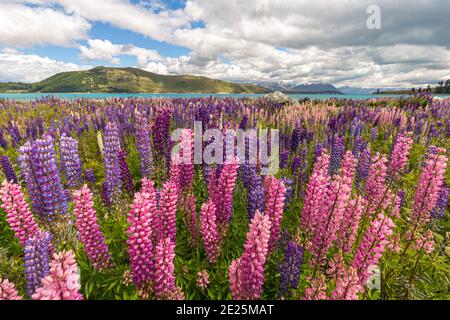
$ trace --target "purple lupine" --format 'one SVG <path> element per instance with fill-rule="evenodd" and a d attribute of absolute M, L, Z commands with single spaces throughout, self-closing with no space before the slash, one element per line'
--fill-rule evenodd
<path fill-rule="evenodd" d="M 136 120 L 135 127 L 135 135 L 139 158 L 141 178 L 150 178 L 153 171 L 153 160 L 150 142 L 150 132 L 149 127 L 147 122 L 147 118 L 142 116 L 138 116 Z"/>
<path fill-rule="evenodd" d="M 280 169 L 285 169 L 287 166 L 289 154 L 289 151 L 287 150 L 283 150 L 280 155 Z"/>
<path fill-rule="evenodd" d="M 261 178 L 256 172 L 256 170 L 251 174 L 247 198 L 247 213 L 250 222 L 253 218 L 257 209 L 261 212 L 265 211 L 264 210 L 265 198 L 265 192 Z"/>
<path fill-rule="evenodd" d="M 337 172 L 340 167 L 341 162 L 343 154 L 344 154 L 344 139 L 343 137 L 339 137 L 335 139 L 334 139 L 332 147 L 330 161 L 329 170 L 329 174 L 332 175 Z"/>
<path fill-rule="evenodd" d="M 53 251 L 51 242 L 52 240 L 51 232 L 42 232 L 37 236 L 32 237 L 27 240 L 24 250 L 24 270 L 27 282 L 27 294 L 31 297 L 37 288 L 41 286 L 41 279 L 47 276 L 50 272 L 49 259 Z"/>
<path fill-rule="evenodd" d="M 169 163 L 170 153 L 169 155 L 171 149 L 169 144 L 170 140 L 170 125 L 171 113 L 170 109 L 163 109 L 158 112 L 156 117 L 154 125 L 152 130 L 153 142 L 155 150 L 158 150 L 158 154 L 160 154 L 166 158 L 166 162 Z"/>
<path fill-rule="evenodd" d="M 356 185 L 359 190 L 362 190 L 363 186 L 363 183 L 367 177 L 369 172 L 369 169 L 371 161 L 371 152 L 369 147 L 366 147 L 361 153 L 359 158 L 358 161 L 356 172 Z"/>
<path fill-rule="evenodd" d="M 300 143 L 301 137 L 301 131 L 299 127 L 295 127 L 292 132 L 291 143 L 291 150 L 294 154 L 296 152 Z"/>
<path fill-rule="evenodd" d="M 285 195 L 284 206 L 284 210 L 286 210 L 290 202 L 292 195 L 293 191 L 292 186 L 292 179 L 284 178 L 281 179 L 281 180 L 284 185 L 286 189 Z"/>
<path fill-rule="evenodd" d="M 95 175 L 92 169 L 85 169 L 85 173 L 84 174 L 86 181 L 90 183 L 91 184 L 95 184 L 96 180 Z"/>
<path fill-rule="evenodd" d="M 431 210 L 430 214 L 432 219 L 442 219 L 445 217 L 445 213 L 448 206 L 450 192 L 450 188 L 445 185 L 443 185 L 439 193 L 436 203 L 435 207 Z"/>
<path fill-rule="evenodd" d="M 18 179 L 15 172 L 13 167 L 8 156 L 0 156 L 0 163 L 2 167 L 7 181 L 10 182 L 12 181 L 17 184 L 18 183 Z"/>
<path fill-rule="evenodd" d="M 108 186 L 108 191 L 107 195 L 111 204 L 114 198 L 120 195 L 121 189 L 121 179 L 119 157 L 120 145 L 120 141 L 118 128 L 115 123 L 110 122 L 106 125 L 105 129 L 104 140 L 104 161 L 105 179 Z"/>
<path fill-rule="evenodd" d="M 130 193 L 132 193 L 134 189 L 134 183 L 128 165 L 126 161 L 126 151 L 122 148 L 119 152 L 119 162 L 120 168 L 121 180 L 125 190 Z"/>
<path fill-rule="evenodd" d="M 20 154 L 19 159 L 21 169 L 21 173 L 26 185 L 29 194 L 32 201 L 33 210 L 39 215 L 41 219 L 48 221 L 52 221 L 56 214 L 66 214 L 68 209 L 67 200 L 63 188 L 57 164 L 56 156 L 53 143 L 53 137 L 46 135 L 41 139 L 36 140 L 33 142 L 28 142 L 19 149 Z"/>
<path fill-rule="evenodd" d="M 291 289 L 295 289 L 298 285 L 301 268 L 303 260 L 303 248 L 298 244 L 291 240 L 287 244 L 285 249 L 284 258 L 279 264 L 278 269 L 280 273 L 280 296 L 284 296 Z"/>
<path fill-rule="evenodd" d="M 4 149 L 6 150 L 8 147 L 8 143 L 4 136 L 3 131 L 3 130 L 4 129 L 0 128 L 0 146 Z"/>
<path fill-rule="evenodd" d="M 80 158 L 78 152 L 78 142 L 75 138 L 69 137 L 64 132 L 61 136 L 60 145 L 60 159 L 61 169 L 65 176 L 66 180 L 67 187 L 71 188 L 75 188 L 80 186 L 82 182 L 82 166 Z"/>

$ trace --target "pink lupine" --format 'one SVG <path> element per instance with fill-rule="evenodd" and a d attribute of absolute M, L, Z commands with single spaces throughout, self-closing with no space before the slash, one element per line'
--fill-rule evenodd
<path fill-rule="evenodd" d="M 154 183 L 153 181 L 147 178 L 143 178 L 141 181 L 141 192 L 144 193 L 151 193 L 151 194 L 155 192 Z"/>
<path fill-rule="evenodd" d="M 23 298 L 18 293 L 13 283 L 6 279 L 1 280 L 3 279 L 0 278 L 0 301 L 3 300 L 22 300 Z"/>
<path fill-rule="evenodd" d="M 190 194 L 186 196 L 186 203 L 185 205 L 187 225 L 188 231 L 189 229 L 190 242 L 192 246 L 196 246 L 198 242 L 199 234 L 198 225 L 198 221 L 196 207 L 196 199 L 195 195 L 191 194 Z"/>
<path fill-rule="evenodd" d="M 206 289 L 208 287 L 209 283 L 209 276 L 207 271 L 206 270 L 202 270 L 197 273 L 197 278 L 196 283 L 198 287 L 202 289 Z"/>
<path fill-rule="evenodd" d="M 158 239 L 164 239 L 169 237 L 175 242 L 176 236 L 176 223 L 177 201 L 177 195 L 178 193 L 176 184 L 172 181 L 164 182 L 160 195 L 158 206 L 158 212 L 160 228 L 160 234 L 158 235 Z"/>
<path fill-rule="evenodd" d="M 194 134 L 192 130 L 188 129 L 184 129 L 180 138 L 180 142 L 182 149 L 181 160 L 179 178 L 179 184 L 180 194 L 182 190 L 190 189 L 192 185 L 193 181 L 194 173 Z"/>
<path fill-rule="evenodd" d="M 413 248 L 419 250 L 424 249 L 425 253 L 429 254 L 434 250 L 435 242 L 432 231 L 430 230 L 419 236 L 414 245 Z"/>
<path fill-rule="evenodd" d="M 0 196 L 2 201 L 1 208 L 3 208 L 7 214 L 6 219 L 11 228 L 15 233 L 15 237 L 19 240 L 21 247 L 25 246 L 27 239 L 39 234 L 39 227 L 35 221 L 27 203 L 25 202 L 24 197 L 19 185 L 4 180 L 0 192 Z"/>
<path fill-rule="evenodd" d="M 357 250 L 353 259 L 352 266 L 356 269 L 361 285 L 364 285 L 369 277 L 371 276 L 370 267 L 378 264 L 389 242 L 389 238 L 392 234 L 395 225 L 391 219 L 380 212 L 377 217 L 372 221 L 361 242 Z"/>
<path fill-rule="evenodd" d="M 169 293 L 177 291 L 177 288 L 175 282 L 174 266 L 175 250 L 175 243 L 168 237 L 160 240 L 156 247 L 154 260 L 157 267 L 154 273 L 154 284 L 155 294 L 158 299 L 162 299 L 166 297 Z"/>
<path fill-rule="evenodd" d="M 153 230 L 156 220 L 155 214 L 156 210 L 156 204 L 155 193 L 140 192 L 135 194 L 134 200 L 128 215 L 128 220 L 129 226 L 127 231 L 128 237 L 127 243 L 133 281 L 135 285 L 139 288 L 151 282 L 153 273 L 153 251 L 154 247 L 152 241 L 154 237 Z"/>
<path fill-rule="evenodd" d="M 314 165 L 313 171 L 308 182 L 305 195 L 304 203 L 301 215 L 301 227 L 305 233 L 311 233 L 315 228 L 317 224 L 317 214 L 322 206 L 324 198 L 330 183 L 330 179 L 328 174 L 329 162 L 329 158 L 330 158 L 325 149 L 324 149 L 321 156 L 319 157 Z"/>
<path fill-rule="evenodd" d="M 331 300 L 358 300 L 358 293 L 362 293 L 364 290 L 363 286 L 361 286 L 356 270 L 350 266 L 348 269 L 344 267 L 340 271 L 337 276 L 336 285 L 331 295 Z"/>
<path fill-rule="evenodd" d="M 273 250 L 279 237 L 280 231 L 280 226 L 282 218 L 283 212 L 284 202 L 286 189 L 283 183 L 279 180 L 272 176 L 267 176 L 264 181 L 265 195 L 265 207 L 264 214 L 268 215 L 271 221 L 271 236 L 269 242 L 269 251 Z"/>
<path fill-rule="evenodd" d="M 312 280 L 311 281 L 309 286 L 305 290 L 305 295 L 303 299 L 306 300 L 326 300 L 327 298 L 327 287 L 324 275 L 320 273 L 320 275 Z"/>
<path fill-rule="evenodd" d="M 84 248 L 89 259 L 95 268 L 102 270 L 111 265 L 111 256 L 103 234 L 97 221 L 96 213 L 93 204 L 92 193 L 86 185 L 73 193 L 74 207 L 73 212 L 76 218 L 76 225 L 80 238 L 84 245 Z"/>
<path fill-rule="evenodd" d="M 78 269 L 73 252 L 71 251 L 64 251 L 59 253 L 55 253 L 50 264 L 50 274 L 46 277 L 42 279 L 42 286 L 36 290 L 32 297 L 33 300 L 83 300 L 83 295 L 79 292 L 80 288 L 80 279 Z"/>
<path fill-rule="evenodd" d="M 405 134 L 399 134 L 396 139 L 395 144 L 393 147 L 390 159 L 387 170 L 388 176 L 392 177 L 392 178 L 397 176 L 402 173 L 406 166 L 408 161 L 409 152 L 413 142 L 412 138 L 410 136 L 410 132 Z"/>
<path fill-rule="evenodd" d="M 446 150 L 442 148 L 436 148 L 437 154 L 430 154 L 426 160 L 417 186 L 412 210 L 411 219 L 413 225 L 412 230 L 412 234 L 420 227 L 426 224 L 430 221 L 430 212 L 434 207 L 438 198 L 439 191 L 444 181 L 446 167 L 448 159 L 445 155 Z"/>
<path fill-rule="evenodd" d="M 262 214 L 257 210 L 250 224 L 250 229 L 247 234 L 247 238 L 242 256 L 238 259 L 233 261 L 229 271 L 230 281 L 230 286 L 233 293 L 233 299 L 252 300 L 259 299 L 262 293 L 264 281 L 264 270 L 268 252 L 268 245 L 270 237 L 271 222 L 268 216 Z"/>
<path fill-rule="evenodd" d="M 345 154 L 339 174 L 335 175 L 325 197 L 324 197 L 317 221 L 317 225 L 314 231 L 310 250 L 314 257 L 312 261 L 313 266 L 317 267 L 322 261 L 329 249 L 337 238 L 337 234 L 347 206 L 350 199 L 355 171 L 356 160 L 350 150 Z"/>
<path fill-rule="evenodd" d="M 369 217 L 373 217 L 376 211 L 382 204 L 384 200 L 387 186 L 385 184 L 387 167 L 386 166 L 387 160 L 384 156 L 377 153 L 372 159 L 372 163 L 370 166 L 369 173 L 366 184 L 365 189 L 365 196 L 367 207 L 364 212 L 364 216 L 368 215 Z"/>
<path fill-rule="evenodd" d="M 222 229 L 226 229 L 230 220 L 232 216 L 233 198 L 234 187 L 237 175 L 238 165 L 235 160 L 230 163 L 224 164 L 222 170 L 218 179 L 214 194 L 209 196 L 213 197 L 212 198 L 216 207 L 217 213 L 216 211 L 217 223 Z"/>
<path fill-rule="evenodd" d="M 353 245 L 356 240 L 359 224 L 359 223 L 364 206 L 364 199 L 359 196 L 358 197 L 349 201 L 345 210 L 338 235 L 338 239 L 337 244 L 340 249 L 347 253 L 351 252 Z"/>
<path fill-rule="evenodd" d="M 204 246 L 210 263 L 214 263 L 217 259 L 220 254 L 220 238 L 217 227 L 216 222 L 216 208 L 211 199 L 209 202 L 204 204 L 201 209 L 200 218 L 200 231 L 202 235 Z"/>

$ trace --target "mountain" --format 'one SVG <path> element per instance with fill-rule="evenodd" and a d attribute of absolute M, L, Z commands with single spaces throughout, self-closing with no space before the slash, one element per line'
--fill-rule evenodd
<path fill-rule="evenodd" d="M 184 75 L 161 75 L 135 68 L 120 68 L 104 67 L 100 66 L 89 70 L 81 71 L 72 71 L 59 73 L 41 81 L 34 83 L 14 83 L 12 82 L 0 83 L 0 92 L 36 92 L 51 93 L 74 92 L 117 93 L 267 93 L 269 90 L 259 86 L 248 84 L 241 84 L 212 79 L 200 76 Z"/>
<path fill-rule="evenodd" d="M 271 91 L 280 91 L 284 92 L 289 91 L 289 89 L 298 85 L 299 83 L 291 81 L 282 81 L 274 82 L 267 81 L 263 82 L 258 82 L 254 84 L 265 88 Z"/>
<path fill-rule="evenodd" d="M 323 93 L 328 94 L 340 94 L 341 92 L 337 89 L 333 85 L 324 83 L 305 83 L 307 84 L 302 84 L 292 87 L 286 92 L 293 93 L 315 94 Z"/>

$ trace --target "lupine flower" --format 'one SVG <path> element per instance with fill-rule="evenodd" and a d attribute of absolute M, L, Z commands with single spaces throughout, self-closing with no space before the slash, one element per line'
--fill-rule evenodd
<path fill-rule="evenodd" d="M 341 268 L 337 275 L 336 284 L 335 288 L 331 294 L 331 300 L 358 300 L 358 295 L 356 294 L 363 292 L 364 290 L 363 286 L 361 286 L 356 270 L 351 266 L 348 268 Z"/>
<path fill-rule="evenodd" d="M 2 167 L 7 181 L 16 183 L 17 184 L 18 183 L 18 179 L 15 172 L 13 167 L 8 156 L 0 156 L 0 163 Z"/>
<path fill-rule="evenodd" d="M 126 161 L 126 151 L 123 149 L 121 149 L 118 154 L 121 178 L 121 181 L 123 185 L 125 190 L 130 193 L 132 193 L 134 189 L 134 183 L 128 165 Z"/>
<path fill-rule="evenodd" d="M 409 152 L 413 142 L 409 134 L 399 134 L 396 138 L 395 145 L 393 146 L 391 155 L 387 170 L 388 176 L 394 178 L 403 172 L 407 164 L 408 160 Z"/>
<path fill-rule="evenodd" d="M 60 145 L 60 160 L 62 172 L 65 174 L 66 179 L 67 187 L 71 188 L 75 188 L 80 186 L 82 182 L 82 166 L 81 161 L 79 157 L 78 150 L 78 141 L 72 137 L 68 137 L 64 132 L 61 136 Z"/>
<path fill-rule="evenodd" d="M 444 182 L 445 171 L 447 166 L 447 157 L 444 155 L 446 150 L 442 148 L 438 148 L 438 154 L 430 154 L 420 176 L 414 200 L 411 217 L 412 225 L 413 225 L 412 232 L 414 234 L 418 227 L 422 226 L 429 222 L 431 217 L 431 211 L 435 206 L 438 199 L 440 189 Z"/>
<path fill-rule="evenodd" d="M 305 288 L 305 293 L 304 300 L 326 300 L 327 296 L 326 295 L 327 287 L 325 279 L 325 278 L 321 273 L 321 275 L 312 280 L 311 281 L 309 287 Z"/>
<path fill-rule="evenodd" d="M 207 288 L 209 284 L 209 276 L 207 271 L 206 270 L 202 270 L 197 273 L 197 278 L 196 283 L 199 288 L 203 289 L 207 289 Z"/>
<path fill-rule="evenodd" d="M 50 271 L 49 260 L 53 250 L 51 242 L 52 240 L 52 235 L 48 232 L 42 232 L 29 238 L 26 243 L 24 250 L 24 270 L 27 282 L 27 292 L 30 297 L 34 294 L 37 288 L 41 286 L 41 280 L 48 275 Z"/>
<path fill-rule="evenodd" d="M 85 177 L 86 181 L 90 183 L 91 184 L 95 184 L 96 180 L 95 175 L 92 169 L 86 169 L 85 172 Z"/>
<path fill-rule="evenodd" d="M 21 300 L 23 299 L 18 293 L 13 283 L 6 279 L 1 280 L 3 279 L 0 278 L 0 301 L 3 300 Z"/>
<path fill-rule="evenodd" d="M 108 123 L 105 128 L 104 141 L 104 156 L 105 178 L 106 182 L 108 185 L 109 191 L 108 193 L 109 201 L 112 202 L 114 198 L 120 194 L 121 188 L 121 176 L 119 159 L 120 143 L 118 128 L 115 123 Z"/>
<path fill-rule="evenodd" d="M 190 237 L 190 241 L 192 246 L 196 246 L 198 242 L 199 238 L 198 220 L 197 216 L 196 205 L 196 200 L 195 196 L 192 194 L 186 197 L 186 203 L 185 207 L 186 209 L 186 220 L 189 233 Z"/>
<path fill-rule="evenodd" d="M 324 197 L 329 187 L 330 181 L 328 173 L 329 161 L 329 157 L 325 149 L 321 154 L 323 155 L 319 156 L 315 164 L 306 189 L 304 204 L 301 215 L 301 227 L 304 232 L 309 233 L 316 228 L 318 220 L 317 214 L 322 206 Z"/>
<path fill-rule="evenodd" d="M 322 200 L 321 210 L 318 216 L 317 225 L 314 231 L 312 242 L 312 246 L 310 250 L 314 257 L 313 265 L 318 266 L 322 261 L 332 244 L 337 238 L 337 233 L 339 230 L 341 221 L 342 221 L 347 204 L 350 198 L 353 182 L 355 172 L 356 160 L 350 150 L 345 155 L 339 175 L 335 175 L 325 196 Z"/>
<path fill-rule="evenodd" d="M 99 270 L 102 270 L 110 265 L 111 261 L 110 262 L 111 257 L 103 234 L 98 224 L 95 210 L 93 207 L 92 193 L 85 184 L 81 189 L 73 193 L 74 203 L 73 213 L 76 218 L 76 225 L 80 239 L 84 245 L 85 251 L 89 259 L 95 268 Z"/>
<path fill-rule="evenodd" d="M 159 231 L 160 232 L 159 239 L 164 239 L 168 237 L 174 241 L 175 241 L 176 237 L 176 223 L 177 201 L 177 186 L 171 181 L 169 181 L 164 183 L 163 187 L 160 193 L 158 212 L 160 228 Z"/>
<path fill-rule="evenodd" d="M 168 294 L 177 290 L 176 283 L 175 285 L 174 263 L 173 261 L 175 257 L 175 244 L 169 237 L 165 239 L 161 239 L 156 247 L 155 252 L 155 263 L 158 267 L 155 269 L 154 276 L 154 287 L 156 296 L 159 300 L 165 298 Z"/>
<path fill-rule="evenodd" d="M 101 197 L 104 204 L 104 205 L 108 207 L 111 206 L 111 193 L 109 184 L 105 181 L 102 183 L 101 192 Z"/>
<path fill-rule="evenodd" d="M 255 170 L 250 172 L 251 176 L 249 179 L 249 182 L 247 198 L 247 214 L 250 222 L 253 217 L 256 210 L 260 210 L 261 212 L 264 210 L 265 196 L 265 192 L 261 178 L 256 172 L 256 167 Z"/>
<path fill-rule="evenodd" d="M 204 204 L 201 209 L 200 218 L 200 231 L 202 235 L 204 246 L 210 263 L 215 263 L 220 253 L 220 237 L 217 229 L 216 220 L 216 208 L 211 199 L 209 202 Z"/>
<path fill-rule="evenodd" d="M 32 206 L 34 211 L 39 214 L 40 218 L 47 221 L 52 221 L 57 214 L 66 214 L 68 206 L 61 181 L 59 171 L 57 167 L 56 155 L 54 149 L 52 136 L 47 135 L 42 138 L 37 140 L 32 143 L 28 142 L 19 149 L 20 154 L 19 159 L 22 176 L 26 184 L 28 193 L 32 201 Z"/>
<path fill-rule="evenodd" d="M 361 285 L 364 285 L 370 276 L 371 276 L 370 267 L 378 264 L 389 242 L 389 237 L 392 233 L 395 225 L 391 219 L 380 212 L 377 217 L 372 221 L 361 242 L 356 252 L 351 266 L 356 269 Z"/>
<path fill-rule="evenodd" d="M 448 205 L 450 192 L 450 188 L 448 188 L 444 183 L 441 188 L 435 207 L 431 211 L 430 215 L 432 219 L 443 219 L 445 216 L 445 212 Z"/>
<path fill-rule="evenodd" d="M 6 219 L 11 229 L 15 232 L 15 236 L 19 241 L 21 246 L 25 246 L 26 240 L 39 234 L 40 230 L 31 212 L 30 212 L 28 204 L 24 201 L 24 196 L 20 188 L 17 184 L 5 181 L 2 184 L 0 191 L 0 197 L 2 202 L 1 206 L 7 214 Z"/>
<path fill-rule="evenodd" d="M 387 161 L 384 156 L 378 153 L 372 158 L 372 163 L 369 170 L 369 174 L 366 182 L 365 191 L 365 197 L 368 207 L 368 212 L 371 217 L 374 215 L 376 210 L 385 199 L 383 199 L 386 190 L 385 181 L 387 168 L 386 165 Z"/>
<path fill-rule="evenodd" d="M 291 289 L 295 289 L 298 285 L 301 268 L 303 260 L 303 248 L 298 244 L 293 241 L 289 241 L 286 247 L 284 254 L 284 259 L 279 263 L 278 270 L 280 273 L 280 295 L 283 296 Z"/>
<path fill-rule="evenodd" d="M 366 147 L 361 153 L 359 157 L 358 162 L 356 174 L 356 185 L 359 191 L 363 189 L 363 184 L 367 177 L 369 173 L 369 170 L 371 162 L 371 152 L 370 147 Z"/>
<path fill-rule="evenodd" d="M 337 243 L 339 248 L 344 252 L 347 253 L 351 252 L 353 245 L 356 240 L 357 233 L 361 216 L 364 206 L 364 201 L 362 197 L 358 197 L 349 201 L 346 207 L 340 227 Z"/>
<path fill-rule="evenodd" d="M 268 253 L 268 244 L 270 237 L 271 224 L 270 219 L 267 215 L 263 215 L 258 210 L 250 224 L 250 229 L 247 235 L 247 239 L 244 248 L 244 252 L 240 258 L 233 261 L 229 269 L 229 274 L 230 286 L 233 298 L 239 300 L 252 300 L 259 299 L 262 293 L 264 281 L 264 269 Z"/>
<path fill-rule="evenodd" d="M 333 142 L 331 153 L 329 170 L 329 174 L 332 175 L 339 169 L 343 154 L 344 154 L 344 138 L 342 137 L 337 137 Z"/>
<path fill-rule="evenodd" d="M 130 258 L 130 265 L 134 284 L 139 288 L 151 282 L 153 273 L 153 251 L 154 247 L 152 242 L 155 223 L 156 201 L 154 189 L 152 193 L 146 192 L 136 193 L 134 199 L 131 209 L 128 214 L 128 220 L 129 226 L 127 231 L 128 237 L 127 243 L 128 245 L 128 251 Z"/>
<path fill-rule="evenodd" d="M 180 156 L 181 164 L 180 162 L 179 182 L 179 186 L 180 193 L 184 190 L 191 188 L 193 182 L 194 174 L 194 133 L 189 129 L 184 129 L 181 136 L 180 141 L 180 145 L 182 149 Z"/>
<path fill-rule="evenodd" d="M 147 118 L 139 116 L 136 120 L 135 127 L 135 131 L 136 143 L 138 151 L 140 164 L 140 171 L 142 177 L 150 178 L 153 171 L 153 159 L 150 142 L 150 132 L 149 127 L 147 122 Z"/>
<path fill-rule="evenodd" d="M 71 251 L 63 251 L 65 252 L 55 253 L 50 264 L 50 274 L 46 277 L 42 279 L 42 286 L 36 290 L 36 292 L 32 297 L 33 300 L 83 300 L 83 295 L 78 291 L 80 290 L 79 275 L 78 269 L 73 252 Z"/>
<path fill-rule="evenodd" d="M 284 200 L 286 189 L 283 183 L 279 180 L 272 176 L 267 176 L 264 181 L 264 187 L 266 191 L 265 203 L 265 207 L 264 214 L 268 215 L 271 221 L 271 235 L 269 241 L 269 251 L 272 251 L 275 247 L 279 237 L 280 231 L 280 227 L 283 214 Z"/>

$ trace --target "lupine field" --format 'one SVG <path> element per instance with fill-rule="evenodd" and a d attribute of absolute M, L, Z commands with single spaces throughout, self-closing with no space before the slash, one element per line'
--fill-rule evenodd
<path fill-rule="evenodd" d="M 0 101 L 1 186 L 0 193 L 0 299 L 66 300 L 109 299 L 131 300 L 138 299 L 286 299 L 305 300 L 450 299 L 450 248 L 449 195 L 450 171 L 447 167 L 450 143 L 450 99 L 440 99 L 421 93 L 412 97 L 365 100 L 347 100 L 305 101 L 283 106 L 265 99 L 207 98 L 154 99 L 62 100 L 50 97 L 28 102 Z M 174 162 L 171 156 L 173 144 L 170 133 L 177 128 L 187 129 L 179 139 L 191 147 L 186 156 L 192 157 L 194 148 L 194 121 L 201 121 L 203 129 L 279 129 L 279 171 L 273 176 L 260 174 L 264 164 L 241 163 L 237 160 L 212 165 Z"/>

